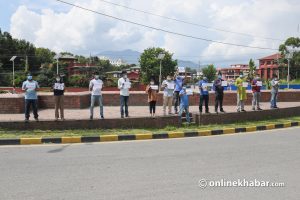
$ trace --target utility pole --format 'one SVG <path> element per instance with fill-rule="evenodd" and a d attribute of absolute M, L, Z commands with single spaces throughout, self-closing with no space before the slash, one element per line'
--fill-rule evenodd
<path fill-rule="evenodd" d="M 28 62 L 28 56 L 26 54 L 26 58 L 25 56 L 26 60 L 25 61 L 25 72 L 27 73 L 29 69 Z"/>

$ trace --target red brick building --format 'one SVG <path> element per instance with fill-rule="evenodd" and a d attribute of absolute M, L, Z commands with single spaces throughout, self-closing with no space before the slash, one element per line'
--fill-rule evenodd
<path fill-rule="evenodd" d="M 234 80 L 239 77 L 239 76 L 241 73 L 245 74 L 245 75 L 249 73 L 249 65 L 247 64 L 234 64 L 230 66 L 232 67 L 226 68 L 218 68 L 217 71 L 222 74 L 222 78 L 225 80 Z"/>
<path fill-rule="evenodd" d="M 266 80 L 271 79 L 273 78 L 273 74 L 277 74 L 278 76 L 281 74 L 281 70 L 279 67 L 278 60 L 282 57 L 280 53 L 279 53 L 258 59 L 259 61 L 259 67 L 257 71 L 258 74 L 260 74 L 260 77 Z"/>

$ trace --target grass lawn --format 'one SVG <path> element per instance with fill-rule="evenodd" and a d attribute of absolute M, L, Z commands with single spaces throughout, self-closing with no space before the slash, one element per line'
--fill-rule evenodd
<path fill-rule="evenodd" d="M 0 129 L 0 138 L 19 138 L 24 137 L 28 138 L 39 137 L 51 137 L 74 136 L 93 136 L 115 134 L 119 135 L 124 134 L 130 134 L 153 133 L 162 133 L 180 131 L 190 131 L 209 130 L 213 130 L 227 128 L 232 128 L 254 126 L 282 123 L 294 121 L 300 121 L 300 116 L 296 117 L 293 117 L 281 119 L 270 119 L 262 121 L 243 122 L 239 123 L 229 124 L 214 124 L 202 126 L 190 125 L 184 125 L 180 128 L 174 127 L 168 127 L 161 129 L 87 129 L 65 130 L 46 130 L 48 131 L 40 130 L 26 131 L 6 130 Z"/>

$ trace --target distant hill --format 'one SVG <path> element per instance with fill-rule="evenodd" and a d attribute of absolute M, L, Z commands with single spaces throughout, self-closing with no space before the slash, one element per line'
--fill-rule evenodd
<path fill-rule="evenodd" d="M 104 51 L 96 55 L 99 56 L 105 56 L 111 59 L 118 59 L 120 58 L 130 64 L 139 64 L 139 58 L 141 54 L 140 52 L 128 49 L 120 51 Z M 178 60 L 178 65 L 179 67 L 183 67 L 198 68 L 198 65 L 192 61 Z"/>

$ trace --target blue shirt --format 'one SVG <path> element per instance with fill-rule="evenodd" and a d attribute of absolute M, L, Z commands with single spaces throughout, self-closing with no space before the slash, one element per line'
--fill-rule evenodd
<path fill-rule="evenodd" d="M 174 91 L 178 92 L 182 90 L 182 86 L 184 78 L 183 78 L 179 76 L 177 76 L 175 80 L 175 90 Z"/>
<path fill-rule="evenodd" d="M 206 88 L 202 86 L 208 83 L 208 81 L 202 80 L 200 80 L 198 84 L 199 85 L 200 95 L 209 95 L 209 93 L 207 87 Z"/>
<path fill-rule="evenodd" d="M 35 100 L 39 97 L 37 97 L 37 93 L 35 89 L 39 88 L 39 86 L 37 82 L 33 80 L 31 81 L 27 81 L 29 80 L 25 81 L 24 81 L 22 86 L 22 90 L 26 90 L 25 93 L 25 99 L 31 99 Z"/>
<path fill-rule="evenodd" d="M 186 91 L 182 89 L 179 93 L 180 97 L 180 105 L 183 106 L 189 106 L 189 98 L 187 94 L 186 95 Z"/>

